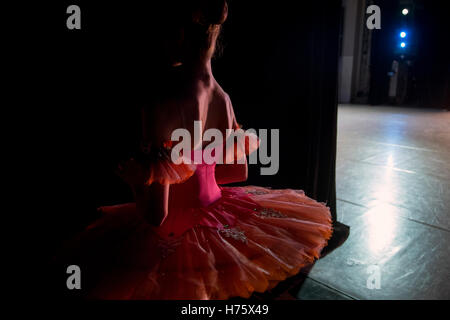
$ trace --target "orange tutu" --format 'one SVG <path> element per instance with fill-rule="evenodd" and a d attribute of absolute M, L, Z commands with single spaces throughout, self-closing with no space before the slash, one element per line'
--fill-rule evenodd
<path fill-rule="evenodd" d="M 330 211 L 325 205 L 307 197 L 302 191 L 289 189 L 277 190 L 260 187 L 249 186 L 245 187 L 221 187 L 222 197 L 208 207 L 195 209 L 201 214 L 217 217 L 218 222 L 224 216 L 234 217 L 232 224 L 225 222 L 219 227 L 195 225 L 180 236 L 164 238 L 158 234 L 158 228 L 147 224 L 143 218 L 137 214 L 134 203 L 102 208 L 106 215 L 85 230 L 73 244 L 77 254 L 71 256 L 70 263 L 80 265 L 86 277 L 85 283 L 89 298 L 100 299 L 227 299 L 231 297 L 248 297 L 254 292 L 263 292 L 290 276 L 297 274 L 301 268 L 317 259 L 332 233 L 332 228 Z"/>

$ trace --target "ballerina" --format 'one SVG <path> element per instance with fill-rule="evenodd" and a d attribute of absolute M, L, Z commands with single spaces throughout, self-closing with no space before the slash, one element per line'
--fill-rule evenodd
<path fill-rule="evenodd" d="M 324 204 L 307 197 L 302 190 L 282 189 L 277 190 L 258 186 L 228 187 L 223 185 L 247 180 L 247 165 L 246 156 L 258 148 L 259 140 L 250 135 L 214 150 L 211 154 L 215 161 L 198 163 L 185 160 L 205 155 L 205 142 L 194 137 L 195 123 L 201 123 L 201 132 L 216 128 L 227 138 L 227 130 L 241 128 L 236 119 L 231 100 L 214 78 L 211 63 L 221 26 L 227 18 L 228 6 L 225 0 L 202 0 L 185 12 L 187 19 L 180 22 L 181 41 L 172 61 L 174 81 L 170 91 L 165 90 L 150 104 L 142 108 L 142 146 L 140 156 L 121 164 L 117 172 L 132 188 L 136 202 L 98 208 L 103 215 L 72 241 L 65 262 L 78 265 L 83 271 L 86 297 L 96 299 L 227 299 L 231 297 L 248 297 L 254 292 L 264 292 L 287 278 L 296 274 L 305 266 L 317 259 L 332 233 L 331 211 Z M 175 153 L 180 159 L 173 159 L 172 152 L 177 144 L 171 138 L 173 131 L 181 128 L 191 133 L 193 147 L 191 152 Z M 231 153 L 234 161 L 228 160 Z"/>

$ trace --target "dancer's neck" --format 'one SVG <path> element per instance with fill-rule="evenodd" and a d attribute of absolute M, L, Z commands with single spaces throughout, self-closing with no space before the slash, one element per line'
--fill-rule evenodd
<path fill-rule="evenodd" d="M 210 86 L 214 81 L 214 77 L 212 71 L 211 58 L 206 58 L 204 59 L 199 59 L 194 62 L 184 64 L 179 66 L 183 68 L 185 72 L 189 75 L 188 77 L 195 81 L 195 80 L 200 81 L 206 85 L 206 86 Z"/>

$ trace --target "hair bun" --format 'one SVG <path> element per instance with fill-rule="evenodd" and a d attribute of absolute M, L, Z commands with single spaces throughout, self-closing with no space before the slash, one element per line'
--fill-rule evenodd
<path fill-rule="evenodd" d="M 194 0 L 194 8 L 192 16 L 192 19 L 194 23 L 202 25 L 221 25 L 226 21 L 228 13 L 228 6 L 226 0 Z"/>

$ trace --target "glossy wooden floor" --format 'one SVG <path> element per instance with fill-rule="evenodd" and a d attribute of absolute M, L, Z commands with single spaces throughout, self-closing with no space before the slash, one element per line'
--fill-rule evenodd
<path fill-rule="evenodd" d="M 338 220 L 351 227 L 350 236 L 344 244 L 320 260 L 302 275 L 281 284 L 272 297 L 277 299 L 450 299 L 450 112 L 435 110 L 404 108 L 342 105 L 339 109 L 339 121 L 337 167 Z"/>

